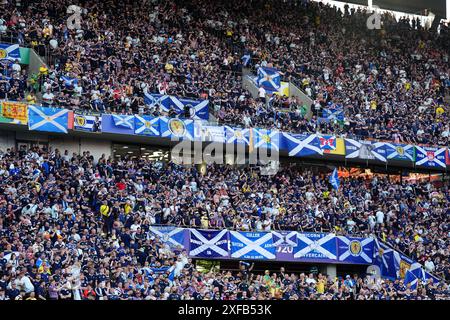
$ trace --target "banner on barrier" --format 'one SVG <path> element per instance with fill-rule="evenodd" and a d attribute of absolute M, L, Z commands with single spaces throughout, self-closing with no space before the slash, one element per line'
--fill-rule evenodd
<path fill-rule="evenodd" d="M 386 150 L 384 146 L 384 143 L 380 142 L 376 142 L 359 140 L 349 139 L 345 139 L 346 157 L 348 159 L 378 160 L 382 162 L 387 162 L 386 155 Z"/>
<path fill-rule="evenodd" d="M 372 264 L 374 243 L 372 238 L 355 238 L 351 237 L 337 236 L 337 241 L 338 261 L 345 262 L 357 264 Z"/>
<path fill-rule="evenodd" d="M 75 113 L 74 116 L 74 130 L 80 131 L 97 132 L 101 132 L 102 127 L 101 122 L 102 124 L 102 117 L 99 115 L 87 115 Z"/>
<path fill-rule="evenodd" d="M 189 255 L 193 257 L 213 258 L 224 257 L 228 257 L 228 247 L 229 243 L 228 238 L 228 230 L 225 229 L 220 231 L 210 230 L 200 230 L 190 229 L 190 246 Z"/>
<path fill-rule="evenodd" d="M 68 133 L 69 125 L 69 110 L 65 109 L 54 108 L 50 108 L 30 105 L 28 108 L 28 124 L 29 130 L 36 131 L 41 131 L 61 133 Z"/>
<path fill-rule="evenodd" d="M 266 260 L 275 259 L 276 248 L 273 244 L 273 235 L 269 232 L 244 232 L 230 231 L 231 257 L 233 258 L 251 260 L 251 259 Z"/>
<path fill-rule="evenodd" d="M 322 149 L 320 148 L 320 144 L 318 136 L 314 134 L 313 135 L 299 134 L 283 133 L 283 138 L 282 145 L 286 148 L 289 153 L 289 156 L 294 156 L 298 157 L 302 156 L 317 155 L 317 154 L 322 155 L 323 153 Z"/>
<path fill-rule="evenodd" d="M 336 237 L 334 234 L 316 233 L 298 233 L 298 245 L 294 249 L 294 258 L 297 259 L 331 260 L 336 260 L 337 256 L 336 243 Z"/>
<path fill-rule="evenodd" d="M 25 103 L 10 101 L 2 101 L 0 104 L 0 122 L 9 123 L 24 124 L 28 124 L 28 105 Z"/>
<path fill-rule="evenodd" d="M 426 147 L 416 146 L 416 166 L 431 167 L 433 168 L 438 167 L 446 168 L 446 163 L 445 156 L 446 148 Z"/>
<path fill-rule="evenodd" d="M 109 133 L 123 134 L 130 135 L 134 135 L 134 115 L 109 115 L 103 114 L 101 122 L 102 126 L 102 132 Z"/>

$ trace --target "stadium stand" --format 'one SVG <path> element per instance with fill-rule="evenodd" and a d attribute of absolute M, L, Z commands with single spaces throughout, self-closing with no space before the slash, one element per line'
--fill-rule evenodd
<path fill-rule="evenodd" d="M 197 168 L 128 157 L 94 157 L 88 152 L 70 154 L 57 149 L 34 147 L 29 149 L 9 148 L 0 152 L 0 300 L 383 300 L 449 300 L 449 216 L 450 190 L 448 181 L 398 181 L 385 176 L 341 178 L 339 190 L 333 190 L 328 173 L 304 166 L 285 163 L 275 176 L 258 175 L 249 166 L 209 165 L 203 174 Z M 147 94 L 154 93 L 210 101 L 211 113 L 218 124 L 277 129 L 291 132 L 332 134 L 339 136 L 448 147 L 450 140 L 448 98 L 450 82 L 449 58 L 450 32 L 443 23 L 439 34 L 428 30 L 416 22 L 383 15 L 383 30 L 368 30 L 365 26 L 369 13 L 361 11 L 342 12 L 321 3 L 305 1 L 111 1 L 98 2 L 57 0 L 23 1 L 18 5 L 10 0 L 0 4 L 0 39 L 32 48 L 47 60 L 38 73 L 30 74 L 18 60 L 0 64 L 0 100 L 19 101 L 76 111 L 176 117 L 173 113 L 148 103 Z M 239 270 L 212 270 L 203 274 L 183 247 L 170 247 L 164 239 L 150 232 L 153 226 L 262 232 L 292 230 L 308 233 L 333 233 L 338 236 L 374 238 L 423 265 L 424 281 L 410 282 L 403 279 L 386 279 L 362 273 L 332 277 L 323 272 L 287 273 L 283 269 L 252 272 L 250 264 L 241 261 Z M 304 106 L 293 96 L 253 97 L 242 85 L 244 76 L 257 73 L 260 66 L 278 69 L 283 79 L 294 84 L 313 100 L 313 105 Z M 68 29 L 66 22 L 68 5 L 78 5 L 83 8 L 80 29 Z M 324 111 L 342 106 L 342 120 L 324 121 Z M 305 113 L 305 109 L 312 109 L 312 118 Z"/>

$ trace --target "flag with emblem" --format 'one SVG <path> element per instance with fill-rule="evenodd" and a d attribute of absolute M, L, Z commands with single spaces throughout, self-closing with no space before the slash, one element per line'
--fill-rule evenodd
<path fill-rule="evenodd" d="M 302 134 L 282 133 L 282 144 L 284 148 L 288 150 L 290 156 L 294 156 L 298 157 L 303 156 L 314 155 L 318 154 L 321 155 L 323 154 L 322 150 L 319 145 L 320 143 L 317 135 L 313 134 L 312 135 Z"/>
<path fill-rule="evenodd" d="M 296 248 L 294 248 L 294 258 L 298 260 L 336 260 L 337 256 L 336 240 L 336 236 L 334 234 L 318 233 L 298 233 L 297 240 L 298 244 Z"/>
<path fill-rule="evenodd" d="M 10 123 L 23 124 L 28 124 L 28 105 L 25 103 L 13 101 L 0 101 L 0 122 Z"/>
<path fill-rule="evenodd" d="M 276 92 L 280 89 L 281 83 L 281 78 L 280 74 L 277 69 L 266 67 L 259 67 L 257 71 L 256 84 L 258 87 L 262 87 L 268 92 Z"/>
<path fill-rule="evenodd" d="M 259 260 L 270 260 L 275 259 L 276 248 L 273 244 L 273 235 L 269 232 L 246 232 L 230 231 L 231 255 L 232 258 L 236 258 L 250 260 L 254 259 Z"/>
<path fill-rule="evenodd" d="M 229 126 L 225 126 L 225 133 L 226 143 L 243 144 L 244 144 L 248 146 L 250 143 L 250 128 L 234 128 Z"/>
<path fill-rule="evenodd" d="M 101 116 L 91 115 L 87 115 L 76 113 L 74 115 L 74 130 L 92 132 L 101 132 Z"/>
<path fill-rule="evenodd" d="M 338 261 L 345 262 L 357 264 L 371 264 L 373 260 L 374 240 L 373 238 L 359 238 L 339 236 L 337 237 L 337 241 Z"/>
<path fill-rule="evenodd" d="M 150 226 L 149 229 L 148 238 L 154 237 L 158 238 L 162 242 L 167 244 L 171 247 L 184 247 L 184 240 L 187 235 L 188 229 L 179 228 L 171 226 Z"/>
<path fill-rule="evenodd" d="M 194 120 L 184 119 L 163 117 L 159 117 L 159 122 L 160 136 L 162 137 L 169 138 L 174 140 L 185 139 L 192 141 L 194 141 Z"/>
<path fill-rule="evenodd" d="M 9 60 L 13 61 L 18 60 L 20 63 L 21 59 L 20 48 L 18 44 L 8 44 L 0 43 L 0 60 Z"/>
<path fill-rule="evenodd" d="M 68 133 L 69 110 L 65 109 L 54 108 L 50 108 L 30 105 L 28 108 L 28 124 L 29 130 L 38 131 L 42 131 L 62 133 Z"/>
<path fill-rule="evenodd" d="M 280 133 L 279 131 L 275 130 L 259 129 L 255 128 L 253 129 L 254 139 L 254 148 L 264 148 L 279 151 Z"/>
<path fill-rule="evenodd" d="M 331 135 L 317 135 L 319 142 L 319 146 L 322 151 L 323 154 L 338 155 L 345 155 L 345 148 L 344 139 Z"/>
<path fill-rule="evenodd" d="M 190 244 L 189 255 L 192 257 L 215 258 L 224 257 L 228 257 L 229 253 L 228 252 L 229 241 L 228 238 L 228 230 L 225 229 L 220 231 L 210 230 L 202 230 L 190 229 Z"/>
<path fill-rule="evenodd" d="M 394 160 L 409 161 L 414 162 L 415 160 L 415 149 L 414 145 L 397 144 L 391 143 L 384 143 L 384 146 L 386 151 L 386 155 L 388 160 Z"/>
<path fill-rule="evenodd" d="M 159 128 L 159 118 L 151 116 L 145 115 L 135 115 L 134 118 L 134 127 L 135 133 L 136 135 L 153 136 L 158 136 L 160 135 Z"/>
<path fill-rule="evenodd" d="M 446 167 L 445 160 L 445 156 L 446 148 L 427 147 L 421 146 L 415 146 L 416 152 L 416 166 L 421 166 L 426 167 L 437 168 L 439 167 L 444 168 Z"/>

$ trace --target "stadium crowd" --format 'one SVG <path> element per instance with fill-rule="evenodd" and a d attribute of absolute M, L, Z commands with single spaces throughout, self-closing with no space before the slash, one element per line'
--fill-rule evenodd
<path fill-rule="evenodd" d="M 0 299 L 261 299 L 449 299 L 449 215 L 450 191 L 448 183 L 434 184 L 429 182 L 400 184 L 382 176 L 367 180 L 356 178 L 342 179 L 340 190 L 334 191 L 329 184 L 327 174 L 296 167 L 285 167 L 275 176 L 259 175 L 256 169 L 210 164 L 203 175 L 194 167 L 181 166 L 174 163 L 150 162 L 142 159 L 94 157 L 87 151 L 80 155 L 35 148 L 8 149 L 0 153 Z M 375 235 L 424 265 L 425 269 L 443 279 L 439 284 L 421 284 L 414 290 L 403 285 L 402 281 L 375 280 L 365 275 L 333 279 L 323 275 L 256 274 L 248 271 L 199 273 L 183 250 L 171 248 L 148 231 L 151 225 L 167 225 L 244 230 L 288 230 L 333 232 L 340 234 Z"/>
<path fill-rule="evenodd" d="M 383 29 L 370 31 L 366 26 L 368 12 L 341 10 L 320 3 L 305 1 L 233 1 L 213 2 L 201 0 L 181 1 L 111 1 L 93 2 L 84 1 L 28 0 L 17 6 L 14 1 L 6 1 L 0 16 L 0 33 L 15 37 L 19 43 L 30 44 L 39 51 L 47 51 L 50 64 L 42 67 L 39 74 L 27 76 L 17 62 L 12 62 L 0 77 L 0 98 L 24 99 L 31 103 L 41 98 L 44 105 L 57 105 L 65 108 L 120 113 L 142 113 L 160 115 L 162 111 L 145 105 L 143 97 L 145 92 L 209 99 L 215 115 L 220 123 L 277 128 L 295 132 L 320 132 L 414 143 L 448 145 L 450 137 L 449 112 L 444 99 L 450 85 L 448 55 L 450 33 L 445 25 L 441 26 L 440 34 L 427 30 L 417 22 L 404 19 L 397 21 L 388 15 L 382 15 Z M 304 114 L 305 106 L 292 97 L 280 98 L 267 105 L 261 100 L 252 98 L 242 87 L 243 55 L 251 55 L 247 67 L 274 66 L 282 72 L 285 79 L 297 84 L 312 100 L 313 119 L 308 120 Z M 325 122 L 320 120 L 321 110 L 336 105 L 344 106 L 345 118 L 344 122 Z M 67 7 L 77 3 L 81 8 L 81 28 L 69 29 Z"/>

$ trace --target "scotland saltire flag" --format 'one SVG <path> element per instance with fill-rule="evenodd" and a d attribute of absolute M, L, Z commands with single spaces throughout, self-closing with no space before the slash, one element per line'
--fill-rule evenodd
<path fill-rule="evenodd" d="M 180 99 L 181 104 L 182 103 L 183 107 L 183 111 L 184 113 L 184 108 L 188 107 L 189 111 L 190 119 L 199 120 L 208 120 L 209 118 L 209 100 L 198 100 L 184 99 Z"/>
<path fill-rule="evenodd" d="M 305 156 L 318 154 L 322 155 L 323 152 L 319 145 L 319 140 L 317 135 L 294 134 L 288 133 L 283 133 L 283 141 L 282 143 L 288 151 L 290 156 Z"/>
<path fill-rule="evenodd" d="M 294 249 L 294 258 L 297 259 L 329 260 L 336 260 L 337 256 L 336 241 L 336 237 L 334 234 L 316 233 L 298 233 L 298 245 Z"/>
<path fill-rule="evenodd" d="M 101 131 L 101 116 L 90 115 L 76 114 L 74 116 L 74 130 L 83 131 L 93 132 L 97 132 Z M 97 121 L 98 125 L 95 125 Z"/>
<path fill-rule="evenodd" d="M 184 242 L 185 236 L 187 229 L 184 229 L 171 226 L 149 226 L 149 237 L 151 233 L 152 234 L 159 238 L 162 242 L 167 244 L 172 247 L 180 247 L 178 246 L 184 247 Z"/>
<path fill-rule="evenodd" d="M 159 128 L 159 118 L 145 115 L 135 115 L 134 118 L 134 126 L 135 134 L 139 135 L 150 136 L 158 136 L 160 135 Z"/>
<path fill-rule="evenodd" d="M 265 67 L 259 67 L 257 73 L 256 82 L 258 87 L 262 87 L 267 91 L 272 92 L 276 92 L 280 89 L 281 85 L 281 78 L 279 73 L 277 69 Z"/>
<path fill-rule="evenodd" d="M 400 268 L 400 263 L 401 259 L 399 253 L 391 248 L 387 245 L 377 239 L 374 239 L 374 249 L 373 264 L 379 266 L 381 273 L 381 275 L 389 279 L 398 279 L 398 272 Z"/>
<path fill-rule="evenodd" d="M 34 106 L 30 105 L 28 108 L 28 124 L 29 130 L 41 131 L 54 132 L 64 133 L 68 133 L 68 119 L 69 111 L 65 109 L 54 108 L 50 108 Z"/>
<path fill-rule="evenodd" d="M 359 264 L 371 264 L 373 260 L 373 256 L 374 242 L 373 238 L 355 238 L 340 236 L 337 237 L 338 253 L 338 261 Z"/>
<path fill-rule="evenodd" d="M 415 146 L 416 152 L 416 166 L 433 167 L 441 167 L 446 168 L 446 163 L 445 156 L 446 148 L 425 147 L 419 146 Z"/>
<path fill-rule="evenodd" d="M 384 145 L 386 152 L 387 159 L 408 161 L 414 162 L 415 160 L 415 149 L 414 145 L 395 144 L 393 143 L 384 143 Z"/>
<path fill-rule="evenodd" d="M 407 270 L 404 280 L 404 284 L 406 287 L 409 283 L 411 289 L 414 290 L 418 289 L 417 288 L 418 282 L 419 280 L 411 271 Z"/>
<path fill-rule="evenodd" d="M 228 230 L 225 229 L 220 231 L 208 230 L 200 230 L 190 229 L 190 248 L 189 255 L 193 257 L 211 258 L 222 257 L 228 257 Z"/>
<path fill-rule="evenodd" d="M 170 110 L 174 110 L 178 114 L 184 114 L 186 106 L 189 110 L 189 114 L 191 119 L 200 120 L 209 120 L 209 100 L 196 100 L 180 98 L 173 96 L 157 94 L 144 93 L 144 103 L 150 106 L 156 106 L 160 107 L 163 111 L 167 112 Z"/>
<path fill-rule="evenodd" d="M 21 61 L 20 48 L 18 44 L 0 44 L 0 60 L 9 60 L 13 61 L 18 60 L 19 62 Z"/>
<path fill-rule="evenodd" d="M 273 244 L 273 240 L 272 233 L 268 232 L 244 232 L 230 231 L 231 255 L 232 258 L 253 259 L 264 260 L 271 259 L 275 259 L 276 248 Z"/>
<path fill-rule="evenodd" d="M 276 247 L 280 246 L 285 247 L 296 247 L 297 245 L 297 233 L 299 232 L 293 231 L 282 231 L 278 232 L 276 231 L 272 231 L 273 243 L 274 246 Z"/>
<path fill-rule="evenodd" d="M 386 150 L 383 142 L 377 142 L 373 143 L 370 141 L 361 141 L 350 139 L 345 139 L 346 158 L 361 159 L 370 160 L 378 160 L 382 162 L 386 162 Z"/>
<path fill-rule="evenodd" d="M 408 271 L 410 272 L 417 278 L 425 284 L 426 283 L 431 279 L 433 282 L 434 283 L 438 283 L 439 281 L 439 279 L 426 271 L 424 269 L 418 262 L 412 264 Z"/>
<path fill-rule="evenodd" d="M 164 112 L 168 112 L 171 108 L 171 100 L 170 96 L 166 95 L 157 94 L 153 94 L 145 92 L 144 95 L 144 103 L 152 107 L 160 107 Z"/>
<path fill-rule="evenodd" d="M 323 109 L 323 113 L 322 116 L 326 122 L 330 122 L 334 120 L 339 121 L 343 121 L 344 119 L 344 111 L 342 106 L 336 106 L 335 108 L 331 108 L 331 107 Z"/>
<path fill-rule="evenodd" d="M 73 78 L 66 76 L 61 76 L 60 80 L 63 81 L 65 86 L 70 87 L 68 86 L 73 86 L 78 85 L 78 80 L 77 78 Z"/>
<path fill-rule="evenodd" d="M 112 118 L 115 126 L 119 128 L 124 128 L 133 129 L 134 127 L 134 116 L 132 115 L 112 115 Z"/>
<path fill-rule="evenodd" d="M 194 141 L 194 120 L 185 120 L 174 118 L 160 117 L 159 119 L 160 133 L 161 137 L 166 137 L 172 139 L 185 139 L 189 140 Z"/>
<path fill-rule="evenodd" d="M 337 168 L 335 168 L 331 176 L 329 181 L 332 186 L 335 190 L 338 190 L 339 188 L 340 182 L 338 174 L 338 172 Z"/>
<path fill-rule="evenodd" d="M 278 151 L 279 151 L 280 135 L 279 131 L 275 130 L 259 129 L 255 129 L 254 127 L 253 131 L 254 135 L 254 148 L 261 148 L 272 149 Z"/>
<path fill-rule="evenodd" d="M 230 143 L 241 144 L 250 145 L 250 130 L 252 129 L 246 128 L 245 129 L 239 128 L 234 128 L 227 126 L 225 126 L 225 133 L 226 143 L 232 144 Z"/>

